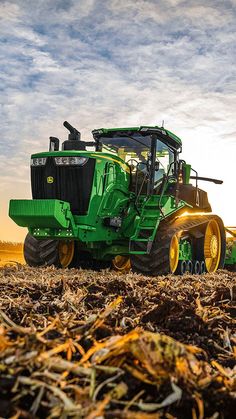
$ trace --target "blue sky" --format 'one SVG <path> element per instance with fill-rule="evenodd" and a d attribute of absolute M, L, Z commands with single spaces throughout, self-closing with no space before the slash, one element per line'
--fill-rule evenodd
<path fill-rule="evenodd" d="M 0 239 L 20 240 L 24 237 L 25 231 L 16 227 L 6 216 L 8 199 L 30 197 L 29 168 L 29 156 L 33 152 L 47 149 L 49 134 L 65 138 L 66 133 L 61 123 L 66 119 L 82 131 L 83 138 L 88 140 L 92 129 L 102 127 L 160 124 L 164 118 L 166 127 L 183 139 L 183 158 L 191 162 L 201 175 L 222 178 L 225 185 L 218 186 L 205 183 L 200 186 L 208 190 L 214 211 L 222 216 L 227 224 L 236 224 L 236 215 L 233 207 L 236 203 L 235 190 L 236 126 L 235 110 L 236 100 L 236 45 L 235 40 L 236 0 L 221 1 L 215 0 L 198 1 L 168 0 L 37 0 L 0 0 L 0 43 L 1 135 L 0 140 L 1 154 L 0 165 L 1 187 L 0 210 L 1 230 Z"/>

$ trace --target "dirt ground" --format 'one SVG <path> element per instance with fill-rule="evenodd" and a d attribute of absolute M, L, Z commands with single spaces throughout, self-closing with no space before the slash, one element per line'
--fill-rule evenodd
<path fill-rule="evenodd" d="M 32 268 L 16 264 L 0 268 L 0 416 L 18 418 L 71 417 L 92 419 L 99 418 L 135 418 L 139 419 L 178 418 L 204 419 L 233 418 L 236 406 L 235 360 L 236 352 L 236 274 L 225 271 L 201 276 L 164 276 L 151 278 L 131 273 L 124 275 L 111 271 L 58 270 L 53 268 Z"/>

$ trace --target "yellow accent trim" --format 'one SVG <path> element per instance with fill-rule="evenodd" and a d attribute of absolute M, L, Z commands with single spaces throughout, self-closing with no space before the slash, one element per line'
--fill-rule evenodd
<path fill-rule="evenodd" d="M 204 253 L 205 261 L 207 272 L 215 272 L 217 269 L 219 265 L 221 253 L 221 235 L 219 225 L 216 220 L 212 220 L 208 222 L 205 232 L 204 245 Z"/>
<path fill-rule="evenodd" d="M 178 265 L 179 257 L 179 243 L 178 239 L 176 235 L 174 235 L 171 240 L 169 252 L 169 257 L 170 267 L 171 273 L 174 273 L 176 270 Z"/>
<path fill-rule="evenodd" d="M 112 264 L 115 269 L 119 271 L 124 273 L 129 271 L 131 268 L 130 258 L 127 256 L 122 256 L 118 255 L 112 260 Z"/>
<path fill-rule="evenodd" d="M 59 260 L 62 267 L 63 268 L 65 268 L 69 266 L 72 261 L 74 254 L 74 250 L 75 246 L 74 245 L 74 241 L 64 240 L 59 242 L 58 252 L 59 256 Z"/>
<path fill-rule="evenodd" d="M 99 160 L 100 158 L 112 161 L 117 163 L 121 166 L 123 170 L 130 174 L 130 172 L 129 167 L 127 163 L 123 163 L 118 160 L 117 160 L 114 158 L 106 156 L 101 156 L 99 155 Z M 91 156 L 98 158 L 98 156 L 95 154 L 91 154 Z"/>

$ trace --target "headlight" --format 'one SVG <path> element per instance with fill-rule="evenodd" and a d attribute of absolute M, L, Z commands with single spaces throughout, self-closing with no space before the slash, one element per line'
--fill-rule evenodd
<path fill-rule="evenodd" d="M 70 165 L 74 166 L 78 165 L 81 166 L 85 164 L 88 160 L 88 158 L 79 156 L 71 156 L 69 157 L 55 157 L 54 160 L 56 165 L 65 166 Z"/>
<path fill-rule="evenodd" d="M 45 157 L 41 158 L 32 158 L 31 161 L 31 166 L 44 166 L 46 163 L 47 158 Z"/>

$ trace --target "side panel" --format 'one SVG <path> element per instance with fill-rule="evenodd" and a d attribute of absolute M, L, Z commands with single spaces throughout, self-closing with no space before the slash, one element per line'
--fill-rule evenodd
<path fill-rule="evenodd" d="M 122 227 L 119 229 L 105 225 L 108 218 L 120 217 L 123 220 L 129 205 L 130 197 L 131 194 L 129 190 L 130 176 L 128 169 L 126 169 L 125 165 L 121 165 L 116 161 L 111 158 L 107 159 L 106 156 L 100 156 L 96 160 L 95 172 L 90 202 L 88 210 L 87 216 L 81 216 L 75 217 L 75 220 L 78 225 L 87 225 L 95 228 L 96 231 L 79 229 L 79 239 L 84 242 L 92 242 L 118 240 L 124 238 Z"/>

